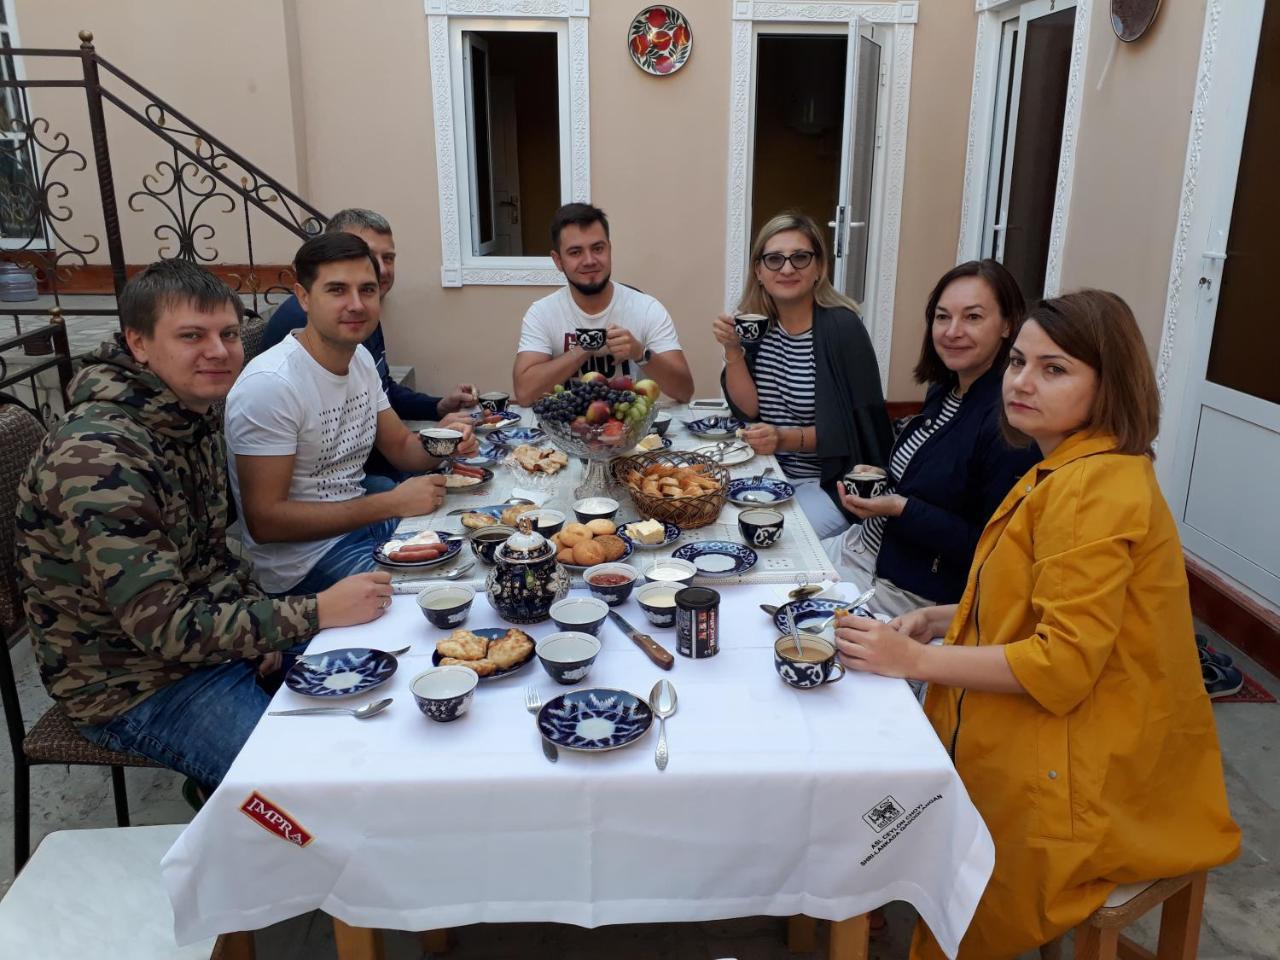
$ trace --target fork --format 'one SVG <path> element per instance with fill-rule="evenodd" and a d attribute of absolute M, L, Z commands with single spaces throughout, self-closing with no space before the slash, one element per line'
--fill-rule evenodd
<path fill-rule="evenodd" d="M 527 711 L 536 717 L 542 707 L 540 696 L 535 687 L 527 687 L 525 691 L 525 706 Z M 558 761 L 558 747 L 539 732 L 538 730 L 544 755 L 548 761 L 554 763 Z"/>

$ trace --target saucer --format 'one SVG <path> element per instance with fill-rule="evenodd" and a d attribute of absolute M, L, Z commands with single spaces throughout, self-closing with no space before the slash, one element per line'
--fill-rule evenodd
<path fill-rule="evenodd" d="M 601 752 L 620 748 L 641 738 L 649 729 L 654 718 L 649 703 L 631 693 L 614 689 L 594 688 L 569 692 L 553 698 L 542 707 L 537 716 L 537 729 L 547 740 L 561 748 L 589 752 Z"/>
<path fill-rule="evenodd" d="M 683 422 L 690 433 L 700 438 L 718 440 L 734 436 L 737 430 L 745 426 L 744 422 L 729 416 L 712 416 Z"/>
<path fill-rule="evenodd" d="M 300 656 L 286 675 L 284 682 L 289 689 L 304 696 L 327 698 L 347 696 L 371 690 L 388 680 L 396 671 L 397 659 L 388 652 L 363 648 L 345 648 L 322 653 Z"/>
<path fill-rule="evenodd" d="M 756 506 L 770 504 L 780 504 L 791 500 L 795 495 L 795 487 L 786 481 L 770 478 L 738 478 L 730 481 L 727 488 L 727 497 L 730 502 L 739 506 Z"/>
<path fill-rule="evenodd" d="M 446 551 L 438 557 L 431 560 L 410 562 L 393 560 L 389 558 L 389 554 L 396 546 L 408 537 L 394 538 L 374 548 L 373 553 L 373 560 L 382 565 L 398 569 L 413 569 L 430 567 L 449 561 L 458 554 L 462 546 L 462 539 L 445 540 Z M 437 531 L 442 538 L 451 537 L 457 538 L 457 534 L 444 531 Z"/>
<path fill-rule="evenodd" d="M 688 561 L 696 567 L 699 575 L 708 576 L 728 576 L 741 574 L 751 569 L 757 562 L 758 556 L 752 548 L 739 543 L 712 540 L 690 543 L 673 551 L 672 556 L 677 559 Z"/>

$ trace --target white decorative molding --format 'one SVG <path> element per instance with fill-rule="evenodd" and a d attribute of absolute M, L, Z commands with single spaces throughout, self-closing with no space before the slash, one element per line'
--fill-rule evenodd
<path fill-rule="evenodd" d="M 725 308 L 732 311 L 743 289 L 748 262 L 750 206 L 754 24 L 779 22 L 854 25 L 859 19 L 892 27 L 893 38 L 885 159 L 883 163 L 883 201 L 879 210 L 878 253 L 873 312 L 864 309 L 881 371 L 882 387 L 887 389 L 896 288 L 915 22 L 919 21 L 919 3 L 915 0 L 893 3 L 826 3 L 777 0 L 734 0 L 731 51 L 726 233 Z"/>
<path fill-rule="evenodd" d="M 1072 51 L 1069 73 L 1057 180 L 1044 285 L 1044 297 L 1058 296 L 1060 290 L 1062 262 L 1074 177 L 1075 159 L 1090 27 L 1091 0 L 1077 0 Z"/>
<path fill-rule="evenodd" d="M 995 103 L 994 93 L 999 64 L 1001 20 L 1025 0 L 979 0 L 976 8 L 980 16 L 976 40 L 960 229 L 957 244 L 957 262 L 977 258 L 981 255 Z M 1059 163 L 1045 280 L 1045 296 L 1054 296 L 1058 291 L 1073 182 L 1077 139 L 1089 38 L 1092 0 L 1076 0 L 1072 50 L 1069 69 Z"/>
<path fill-rule="evenodd" d="M 460 181 L 451 53 L 450 17 L 559 20 L 567 23 L 567 51 L 568 199 L 586 201 L 591 197 L 588 28 L 589 0 L 423 0 L 428 22 L 429 53 L 434 120 L 441 241 L 441 286 L 456 287 L 471 284 L 506 285 L 562 285 L 563 275 L 549 267 L 549 257 L 522 258 L 529 266 L 511 267 L 509 258 L 490 264 L 464 257 L 461 224 Z"/>
<path fill-rule="evenodd" d="M 818 3 L 807 0 L 735 0 L 733 18 L 737 21 L 772 22 L 823 22 L 830 23 L 849 22 L 859 19 L 875 24 L 917 23 L 919 0 L 905 0 L 895 3 Z"/>

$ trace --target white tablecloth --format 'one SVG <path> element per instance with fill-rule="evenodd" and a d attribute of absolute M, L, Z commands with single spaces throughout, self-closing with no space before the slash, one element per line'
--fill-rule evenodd
<path fill-rule="evenodd" d="M 263 717 L 221 786 L 163 860 L 179 941 L 262 926 L 318 908 L 353 925 L 418 930 L 485 922 L 551 921 L 584 925 L 797 914 L 843 920 L 896 898 L 913 902 L 948 951 L 953 952 L 991 872 L 993 843 L 938 740 L 903 681 L 853 674 L 817 690 L 797 691 L 783 684 L 772 667 L 773 628 L 756 604 L 777 601 L 773 586 L 727 586 L 722 590 L 720 655 L 699 662 L 680 657 L 666 675 L 608 622 L 601 628 L 603 648 L 586 685 L 622 687 L 644 696 L 664 674 L 678 689 L 679 710 L 667 723 L 671 760 L 665 773 L 654 767 L 655 730 L 628 748 L 593 756 L 562 750 L 558 765 L 546 762 L 522 691 L 533 684 L 546 700 L 562 691 L 535 661 L 513 676 L 481 684 L 468 715 L 447 725 L 422 717 L 408 689 L 442 633 L 426 624 L 412 597 L 398 596 L 385 617 L 372 626 L 322 631 L 310 645 L 313 652 L 353 645 L 414 646 L 389 682 L 353 701 L 395 696 L 394 706 L 375 719 Z M 468 625 L 495 626 L 501 622 L 480 595 Z M 272 710 L 316 704 L 285 688 L 273 699 Z M 642 630 L 647 623 L 633 598 L 619 610 Z M 656 639 L 674 651 L 674 630 L 650 629 Z M 556 629 L 549 623 L 527 628 L 536 639 Z M 257 821 L 241 810 L 257 794 Z"/>
<path fill-rule="evenodd" d="M 742 583 L 781 583 L 816 582 L 833 579 L 837 575 L 815 532 L 794 499 L 776 507 L 784 516 L 784 532 L 776 546 L 758 550 L 759 559 L 755 567 L 730 581 Z M 448 511 L 468 506 L 502 503 L 525 478 L 522 470 L 518 475 L 505 464 L 495 469 L 495 479 L 481 491 L 451 493 L 442 509 L 435 514 L 403 520 L 399 528 L 404 531 L 431 529 L 464 532 L 459 518 L 447 516 Z M 741 508 L 727 502 L 715 522 L 705 527 L 687 530 L 676 544 L 661 551 L 636 551 L 630 562 L 638 564 L 667 555 L 684 544 L 708 540 L 743 541 L 736 521 Z M 553 480 L 527 486 L 547 498 L 542 505 L 561 510 L 572 521 L 573 488 L 582 480 L 583 469 L 576 458 Z M 676 450 L 687 450 L 710 443 L 689 434 L 683 422 L 710 415 L 727 415 L 728 410 L 691 412 L 685 405 L 667 408 L 673 419 L 667 434 Z M 775 457 L 758 455 L 745 463 L 726 467 L 733 478 L 754 476 L 771 467 L 775 478 L 783 475 Z M 632 500 L 621 489 L 617 495 L 620 505 L 618 520 L 625 523 L 640 518 Z M 482 583 L 489 569 L 478 562 L 460 581 L 476 585 Z M 455 561 L 432 568 L 433 576 L 475 558 L 467 545 Z M 394 580 L 405 582 L 404 590 L 423 585 L 423 574 L 393 573 Z M 535 425 L 531 411 L 514 408 L 521 412 L 523 425 Z M 698 583 L 712 585 L 717 581 L 699 578 Z"/>

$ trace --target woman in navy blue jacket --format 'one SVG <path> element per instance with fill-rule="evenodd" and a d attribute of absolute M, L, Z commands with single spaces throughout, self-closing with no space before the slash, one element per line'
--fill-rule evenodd
<path fill-rule="evenodd" d="M 918 607 L 956 602 L 961 595 L 979 536 L 990 516 L 1020 476 L 1039 460 L 1038 450 L 1014 448 L 1005 441 L 1000 428 L 1001 382 L 1012 340 L 1025 310 L 1024 300 L 1012 275 L 995 260 L 963 262 L 943 276 L 932 291 L 925 313 L 926 325 L 920 357 L 914 372 L 918 382 L 930 384 L 921 413 L 913 417 L 898 436 L 890 458 L 890 492 L 870 499 L 842 494 L 843 506 L 863 521 L 823 544 L 841 574 L 862 588 L 874 582 L 877 590 L 872 610 L 894 617 Z"/>

